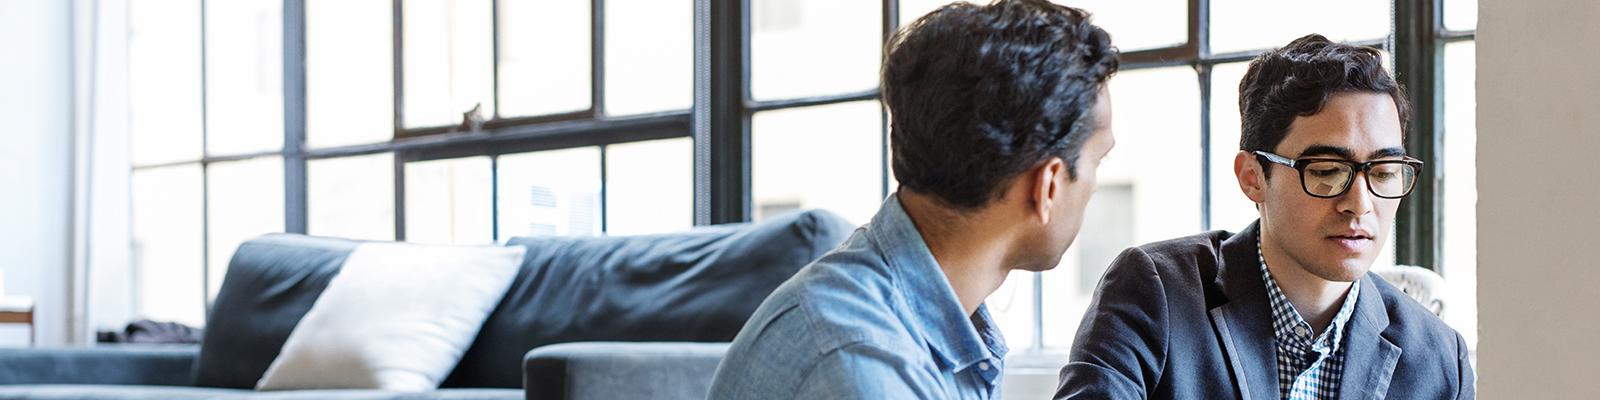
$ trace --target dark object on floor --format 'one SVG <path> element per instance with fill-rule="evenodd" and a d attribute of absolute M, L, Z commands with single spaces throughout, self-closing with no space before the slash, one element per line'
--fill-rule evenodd
<path fill-rule="evenodd" d="M 97 331 L 97 342 L 102 343 L 159 344 L 199 344 L 204 330 L 173 322 L 160 322 L 149 320 L 139 320 L 129 324 L 123 332 L 105 331 Z"/>

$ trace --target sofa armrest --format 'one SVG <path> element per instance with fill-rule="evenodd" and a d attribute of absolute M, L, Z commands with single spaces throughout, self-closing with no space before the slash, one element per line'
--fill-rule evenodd
<path fill-rule="evenodd" d="M 524 359 L 524 385 L 528 400 L 574 399 L 578 400 L 601 399 L 629 400 L 636 399 L 705 399 L 717 367 L 728 347 L 728 343 L 657 342 L 574 342 L 538 347 L 527 353 Z"/>
<path fill-rule="evenodd" d="M 41 349 L 22 348 L 0 349 L 0 385 L 37 384 L 102 384 L 191 386 L 194 378 L 193 368 L 198 352 L 198 346 L 185 345 L 181 346 L 108 346 L 73 348 Z"/>

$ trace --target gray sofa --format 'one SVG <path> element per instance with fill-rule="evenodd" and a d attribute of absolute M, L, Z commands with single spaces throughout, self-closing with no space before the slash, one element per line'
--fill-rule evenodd
<path fill-rule="evenodd" d="M 148 347 L 97 346 L 81 349 L 0 349 L 0 399 L 322 399 L 702 399 L 724 349 L 765 296 L 796 271 L 842 242 L 854 228 L 839 216 L 809 210 L 756 223 L 701 228 L 682 233 L 623 237 L 527 237 L 511 239 L 506 245 L 528 248 L 521 271 L 453 372 L 435 392 L 403 393 L 362 390 L 322 390 L 259 392 L 252 390 L 300 318 L 306 313 L 358 241 L 275 233 L 244 243 L 235 254 L 210 313 L 200 346 Z"/>

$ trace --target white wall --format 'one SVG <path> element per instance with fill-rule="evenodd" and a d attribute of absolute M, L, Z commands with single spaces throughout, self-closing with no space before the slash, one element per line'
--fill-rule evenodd
<path fill-rule="evenodd" d="M 79 44 L 92 51 L 79 52 L 80 73 L 93 74 L 92 88 L 79 88 L 78 93 L 90 96 L 89 135 L 92 144 L 87 152 L 87 189 L 83 196 L 88 197 L 86 224 L 82 227 L 87 230 L 86 322 L 82 327 L 84 340 L 92 340 L 95 330 L 119 330 L 135 318 L 130 257 L 130 195 L 128 60 L 128 0 L 77 0 L 76 4 L 93 3 L 95 16 L 79 11 L 79 18 L 91 19 L 94 30 L 78 28 L 78 34 L 95 36 L 91 46 L 80 39 Z"/>
<path fill-rule="evenodd" d="M 1600 54 L 1600 2 L 1589 0 L 1480 0 L 1480 23 L 1477 35 L 1478 142 L 1479 354 L 1479 393 L 1485 399 L 1600 399 L 1600 347 L 1593 345 L 1600 331 L 1600 227 L 1600 179 L 1596 175 L 1600 160 Z"/>
<path fill-rule="evenodd" d="M 72 62 L 71 1 L 6 1 L 0 3 L 0 272 L 4 272 L 6 295 L 26 295 L 35 298 L 40 345 L 57 345 L 66 342 L 69 300 L 71 181 L 72 125 Z M 0 336 L 0 346 L 25 345 L 26 332 L 19 341 L 10 326 Z"/>

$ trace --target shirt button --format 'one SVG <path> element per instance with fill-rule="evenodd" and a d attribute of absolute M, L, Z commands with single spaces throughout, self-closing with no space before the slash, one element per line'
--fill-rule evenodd
<path fill-rule="evenodd" d="M 1308 329 L 1303 326 L 1296 326 L 1295 325 L 1294 330 L 1297 335 L 1303 336 L 1307 336 L 1310 334 L 1309 333 Z"/>
<path fill-rule="evenodd" d="M 983 371 L 988 371 L 990 368 L 990 364 L 987 362 L 981 362 L 978 364 L 978 368 Z"/>

